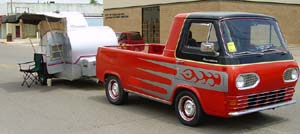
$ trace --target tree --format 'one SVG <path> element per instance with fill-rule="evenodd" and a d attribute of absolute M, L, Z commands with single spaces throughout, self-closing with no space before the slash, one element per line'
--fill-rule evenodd
<path fill-rule="evenodd" d="M 97 0 L 90 0 L 90 4 L 97 4 Z"/>

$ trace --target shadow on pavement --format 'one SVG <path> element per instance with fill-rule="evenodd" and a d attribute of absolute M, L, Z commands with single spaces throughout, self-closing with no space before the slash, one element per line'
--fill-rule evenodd
<path fill-rule="evenodd" d="M 173 127 L 177 127 L 181 129 L 188 129 L 199 133 L 242 133 L 251 131 L 259 129 L 263 129 L 277 124 L 281 124 L 288 121 L 288 119 L 280 116 L 275 116 L 271 114 L 273 112 L 264 112 L 256 113 L 239 117 L 231 118 L 227 119 L 215 117 L 208 116 L 203 123 L 196 127 L 188 127 L 183 125 L 179 122 L 177 118 L 173 107 L 168 105 L 149 100 L 135 95 L 130 94 L 128 104 L 121 106 L 116 106 L 111 104 L 107 101 L 105 96 L 105 92 L 101 92 L 89 97 L 88 99 L 99 103 L 104 106 L 114 107 L 115 110 L 125 111 L 139 115 L 144 117 L 147 119 L 155 120 L 158 122 L 163 122 Z M 11 93 L 31 91 L 44 92 L 46 93 L 55 90 L 82 90 L 86 91 L 93 90 L 103 90 L 103 86 L 99 85 L 93 81 L 85 80 L 80 80 L 71 82 L 63 80 L 53 80 L 53 86 L 51 87 L 36 85 L 30 88 L 24 87 L 21 86 L 21 81 L 17 82 L 4 83 L 0 83 L 0 90 L 4 90 Z"/>
<path fill-rule="evenodd" d="M 104 89 L 102 85 L 99 84 L 92 80 L 82 79 L 78 80 L 71 81 L 63 80 L 53 80 L 52 85 L 52 87 L 64 87 L 64 89 L 68 89 L 73 90 L 75 89 L 80 90 L 97 90 Z"/>
<path fill-rule="evenodd" d="M 26 86 L 21 86 L 22 81 L 17 82 L 1 83 L 0 84 L 0 90 L 1 88 L 4 90 L 8 92 L 21 92 L 32 91 L 49 92 L 53 90 L 58 90 L 56 89 L 65 90 L 99 90 L 103 89 L 103 86 L 98 84 L 94 81 L 88 80 L 77 80 L 73 81 L 59 80 L 54 80 L 53 82 L 52 80 L 52 85 L 51 87 L 45 86 L 47 85 L 34 84 L 29 88 Z"/>
<path fill-rule="evenodd" d="M 288 121 L 288 119 L 281 117 L 277 116 L 273 116 L 266 111 L 265 113 L 263 112 L 259 112 L 246 115 L 238 117 L 230 118 L 223 118 L 213 117 L 209 116 L 203 124 L 202 124 L 197 128 L 195 128 L 195 131 L 205 131 L 211 133 L 241 133 L 251 131 L 258 129 L 266 128 L 273 125 L 282 123 Z"/>
<path fill-rule="evenodd" d="M 96 101 L 105 105 L 111 105 L 111 107 L 115 107 L 122 111 L 132 112 L 138 114 L 147 118 L 152 118 L 161 122 L 165 122 L 169 124 L 169 125 L 173 125 L 177 127 L 180 127 L 198 132 L 205 133 L 241 133 L 251 131 L 258 129 L 266 128 L 269 126 L 282 123 L 288 121 L 288 119 L 282 117 L 274 116 L 268 113 L 268 111 L 264 112 L 259 112 L 251 114 L 238 117 L 228 118 L 224 118 L 208 116 L 205 119 L 203 123 L 196 127 L 190 127 L 182 125 L 177 118 L 173 107 L 168 105 L 146 99 L 133 95 L 129 96 L 128 103 L 124 105 L 118 106 L 111 104 L 107 101 L 105 95 L 99 96 L 93 96 L 88 99 Z"/>

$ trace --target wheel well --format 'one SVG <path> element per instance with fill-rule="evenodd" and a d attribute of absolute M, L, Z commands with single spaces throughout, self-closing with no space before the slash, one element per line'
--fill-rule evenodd
<path fill-rule="evenodd" d="M 176 98 L 179 94 L 180 93 L 184 91 L 190 92 L 191 93 L 195 95 L 199 103 L 201 108 L 202 108 L 204 114 L 206 114 L 205 108 L 202 103 L 204 102 L 201 101 L 200 94 L 194 93 L 196 92 L 191 89 L 180 87 L 182 88 L 178 88 L 175 92 L 173 96 L 172 105 L 170 106 L 174 107 L 175 105 Z"/>
<path fill-rule="evenodd" d="M 174 105 L 177 97 L 179 93 L 184 92 L 182 91 L 187 91 L 192 93 L 197 97 L 200 104 L 201 106 L 201 102 L 199 98 L 198 99 L 198 95 L 191 90 L 186 88 L 178 88 L 175 92 L 173 97 L 172 104 L 173 105 Z"/>
<path fill-rule="evenodd" d="M 106 81 L 109 76 L 113 76 L 117 78 L 119 77 L 117 76 L 116 75 L 107 73 L 106 75 L 105 73 L 104 79 L 104 83 Z"/>

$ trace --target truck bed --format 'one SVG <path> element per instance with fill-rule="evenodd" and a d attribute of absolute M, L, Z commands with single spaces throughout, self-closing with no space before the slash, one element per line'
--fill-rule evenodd
<path fill-rule="evenodd" d="M 165 44 L 122 44 L 124 45 L 116 46 L 106 46 L 112 48 L 125 50 L 134 51 L 142 52 L 152 54 L 162 54 L 165 47 Z"/>
<path fill-rule="evenodd" d="M 155 68 L 157 69 L 161 66 L 157 65 L 152 64 L 154 63 L 148 63 L 150 62 L 146 60 L 152 60 L 170 63 L 175 62 L 174 58 L 170 58 L 163 55 L 163 53 L 165 45 L 161 44 L 143 44 L 139 45 L 135 45 L 117 46 L 113 46 L 99 47 L 98 50 L 96 60 L 96 74 L 98 79 L 102 82 L 104 82 L 106 73 L 114 74 L 117 76 L 122 76 L 122 79 L 126 80 L 130 79 L 127 77 L 133 77 L 137 75 L 141 75 L 141 74 L 140 70 L 135 69 L 138 68 Z M 143 47 L 142 51 L 135 48 L 140 48 Z M 124 82 L 124 88 L 127 88 L 127 86 Z"/>

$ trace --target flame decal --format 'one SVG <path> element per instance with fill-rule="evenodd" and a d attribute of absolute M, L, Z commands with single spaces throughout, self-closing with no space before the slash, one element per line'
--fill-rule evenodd
<path fill-rule="evenodd" d="M 196 83 L 200 81 L 199 77 L 197 75 L 194 71 L 190 69 L 185 69 L 187 70 L 184 70 L 181 74 L 184 78 L 185 79 L 189 81 L 192 81 Z"/>
<path fill-rule="evenodd" d="M 228 92 L 228 74 L 225 72 L 214 70 L 205 69 L 201 67 L 195 67 L 191 66 L 172 63 L 165 61 L 159 61 L 147 59 L 140 58 L 140 60 L 145 62 L 147 64 L 140 64 L 136 69 L 147 74 L 148 75 L 137 75 L 139 74 L 134 75 L 134 79 L 138 80 L 139 84 L 135 83 L 131 83 L 131 87 L 149 94 L 166 100 L 170 100 L 173 92 L 177 85 L 184 84 L 188 84 L 193 87 L 205 89 L 215 91 L 224 92 Z M 161 81 L 156 79 L 152 79 L 151 76 L 158 77 L 167 81 Z M 162 92 L 158 92 L 158 90 L 152 88 L 156 88 L 161 89 L 166 90 Z M 161 65 L 162 69 L 156 69 L 156 67 L 160 67 Z M 143 83 L 147 84 L 147 88 Z"/>
<path fill-rule="evenodd" d="M 200 82 L 201 81 L 202 81 L 201 84 L 207 84 L 212 87 L 217 86 L 215 85 L 220 85 L 221 83 L 221 75 L 217 73 L 213 74 L 212 72 L 208 72 L 207 74 L 201 71 L 198 72 L 200 73 L 196 73 L 194 70 L 190 69 L 186 69 L 182 71 L 181 75 L 185 80 L 190 81 L 196 83 Z"/>

